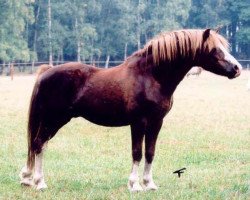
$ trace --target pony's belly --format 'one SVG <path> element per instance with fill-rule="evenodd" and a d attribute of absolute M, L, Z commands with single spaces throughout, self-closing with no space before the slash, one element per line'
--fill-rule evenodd
<path fill-rule="evenodd" d="M 75 109 L 75 113 L 74 117 L 82 117 L 91 122 L 99 125 L 106 126 L 116 127 L 120 126 L 124 126 L 129 124 L 129 121 L 128 116 L 123 106 L 117 106 L 113 105 L 105 106 L 101 104 L 93 106 L 93 105 L 84 103 L 85 104 Z"/>
<path fill-rule="evenodd" d="M 99 125 L 116 127 L 117 126 L 124 126 L 129 124 L 128 115 L 126 111 L 126 106 L 122 97 L 118 95 L 108 95 L 106 91 L 102 93 L 100 92 L 90 93 L 90 91 L 86 92 L 85 92 L 81 99 L 73 106 L 74 113 L 76 113 L 76 117 L 80 116 L 94 123 Z M 93 88 L 92 91 L 94 90 Z"/>
<path fill-rule="evenodd" d="M 106 126 L 111 127 L 116 127 L 129 125 L 129 122 L 127 118 L 125 117 L 115 115 L 113 116 L 106 114 L 108 115 L 102 114 L 101 115 L 95 114 L 85 113 L 80 116 L 82 117 L 89 121 L 98 125 Z"/>

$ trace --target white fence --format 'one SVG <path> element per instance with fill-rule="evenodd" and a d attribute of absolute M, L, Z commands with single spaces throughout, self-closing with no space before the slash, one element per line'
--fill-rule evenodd
<path fill-rule="evenodd" d="M 10 75 L 11 73 L 12 72 L 16 73 L 31 74 L 35 72 L 40 65 L 44 64 L 48 64 L 48 61 L 43 61 L 45 62 L 38 62 L 16 63 L 12 63 L 0 64 L 0 75 Z M 97 67 L 104 68 L 106 61 L 96 61 L 92 62 L 88 61 L 90 62 L 84 62 L 84 63 L 93 65 Z M 242 65 L 244 69 L 250 70 L 250 60 L 238 60 Z M 124 61 L 109 61 L 109 67 L 112 67 L 120 64 Z M 56 65 L 69 62 L 71 61 L 64 61 L 62 62 L 55 62 L 52 64 Z"/>
<path fill-rule="evenodd" d="M 246 69 L 250 70 L 250 60 L 238 60 L 244 69 Z"/>
<path fill-rule="evenodd" d="M 0 64 L 0 75 L 10 75 L 11 72 L 18 73 L 26 73 L 31 74 L 35 72 L 40 65 L 50 63 L 47 61 L 43 61 L 45 62 L 35 62 L 17 63 L 18 62 L 10 63 Z M 104 68 L 106 61 L 95 61 L 93 62 L 88 61 L 82 63 L 93 65 L 97 67 Z M 122 63 L 124 61 L 109 61 L 109 67 L 113 67 Z M 54 64 L 52 65 L 57 65 L 69 62 L 73 62 L 71 61 L 56 61 L 52 63 Z"/>

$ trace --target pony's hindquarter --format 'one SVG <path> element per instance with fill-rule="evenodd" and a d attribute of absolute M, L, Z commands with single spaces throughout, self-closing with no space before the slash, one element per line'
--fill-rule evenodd
<path fill-rule="evenodd" d="M 35 137 L 39 135 L 39 131 L 42 125 L 41 122 L 42 119 L 41 114 L 42 114 L 40 109 L 41 109 L 39 101 L 39 93 L 40 81 L 38 80 L 41 75 L 46 71 L 52 67 L 53 66 L 47 65 L 46 64 L 40 66 L 37 72 L 37 79 L 35 84 L 33 90 L 31 97 L 29 108 L 28 119 L 28 132 L 27 136 L 28 146 L 28 152 L 27 167 L 31 169 L 33 169 L 35 160 L 35 153 L 40 153 L 41 151 L 41 140 L 39 143 L 39 139 Z"/>
<path fill-rule="evenodd" d="M 31 97 L 29 108 L 28 119 L 27 135 L 28 151 L 27 161 L 26 166 L 23 167 L 20 174 L 21 182 L 22 185 L 31 186 L 35 185 L 34 184 L 33 175 L 33 170 L 35 166 L 36 157 L 36 153 L 37 154 L 41 153 L 43 144 L 42 143 L 39 137 L 40 133 L 39 133 L 42 127 L 42 119 L 40 110 L 41 108 L 39 105 L 39 90 L 40 84 L 39 79 L 40 75 L 52 67 L 46 65 L 42 65 L 38 70 L 37 75 L 37 79 L 35 84 L 33 90 Z M 43 188 L 47 187 L 43 180 Z M 41 186 L 38 187 L 41 188 Z"/>
<path fill-rule="evenodd" d="M 29 110 L 28 119 L 28 132 L 27 136 L 28 146 L 28 152 L 27 167 L 31 169 L 33 169 L 35 160 L 35 156 L 36 148 L 38 148 L 34 145 L 35 141 L 35 138 L 39 130 L 40 122 L 40 120 L 39 111 L 37 110 L 38 100 L 36 97 L 36 96 L 38 92 L 38 84 L 36 83 L 31 97 Z"/>
<path fill-rule="evenodd" d="M 46 65 L 40 67 L 35 85 L 32 94 L 30 102 L 28 122 L 28 153 L 27 164 L 22 170 L 20 175 L 22 184 L 30 186 L 35 185 L 39 190 L 47 187 L 44 181 L 43 175 L 42 164 L 43 150 L 45 145 L 57 132 L 62 126 L 69 122 L 71 118 L 76 116 L 76 113 L 73 107 L 74 102 L 77 96 L 77 92 L 81 89 L 84 84 L 86 76 L 96 71 L 96 68 L 87 66 L 79 63 L 68 63 L 59 66 L 53 67 Z"/>
<path fill-rule="evenodd" d="M 39 190 L 47 187 L 44 181 L 42 169 L 42 158 L 44 146 L 48 140 L 52 138 L 61 127 L 65 124 L 71 119 L 70 112 L 67 108 L 69 108 L 69 99 L 71 98 L 66 96 L 71 94 L 70 93 L 68 88 L 59 87 L 59 85 L 55 83 L 56 77 L 51 77 L 50 72 L 45 72 L 51 68 L 49 67 L 43 67 L 39 72 L 32 94 L 30 102 L 28 121 L 28 153 L 27 164 L 22 170 L 20 175 L 21 179 L 21 183 L 28 186 L 35 185 Z M 69 86 L 71 84 L 65 83 Z M 57 102 L 55 107 L 55 102 Z"/>

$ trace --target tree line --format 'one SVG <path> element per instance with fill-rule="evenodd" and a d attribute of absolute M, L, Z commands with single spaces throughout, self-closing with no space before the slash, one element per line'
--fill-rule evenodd
<path fill-rule="evenodd" d="M 134 51 L 143 47 L 146 42 L 155 35 L 162 31 L 168 31 L 176 29 L 189 28 L 212 28 L 221 27 L 221 33 L 230 41 L 232 54 L 241 59 L 250 59 L 250 0 L 139 0 L 48 0 L 0 0 L 0 63 L 15 62 L 49 61 L 85 61 L 92 62 L 102 60 L 123 60 Z"/>

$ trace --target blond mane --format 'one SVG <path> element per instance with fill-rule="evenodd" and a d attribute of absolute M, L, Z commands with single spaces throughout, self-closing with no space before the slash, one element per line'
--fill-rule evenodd
<path fill-rule="evenodd" d="M 161 61 L 167 61 L 171 62 L 173 60 L 178 56 L 182 56 L 189 55 L 194 58 L 197 52 L 197 49 L 203 50 L 208 49 L 209 51 L 220 43 L 228 50 L 229 45 L 227 41 L 224 37 L 220 35 L 216 32 L 211 30 L 209 37 L 204 44 L 203 39 L 203 34 L 205 30 L 188 29 L 186 30 L 181 30 L 170 32 L 161 33 L 146 43 L 145 47 L 136 53 L 141 54 L 149 53 L 149 49 L 151 49 L 154 63 L 158 64 Z"/>

